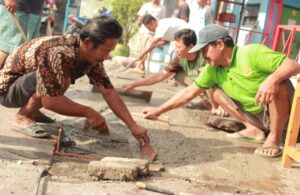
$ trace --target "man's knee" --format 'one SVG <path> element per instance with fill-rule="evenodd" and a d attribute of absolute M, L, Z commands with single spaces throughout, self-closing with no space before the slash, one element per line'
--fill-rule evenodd
<path fill-rule="evenodd" d="M 285 102 L 287 102 L 291 105 L 293 100 L 294 92 L 295 90 L 290 80 L 286 80 L 282 82 L 278 85 L 278 90 L 277 90 L 275 95 L 274 97 L 275 101 L 277 99 L 285 99 L 284 103 Z"/>
<path fill-rule="evenodd" d="M 7 107 L 14 108 L 22 107 L 27 103 L 29 99 L 36 91 L 36 72 L 31 72 L 24 75 L 18 79 L 11 85 L 2 102 L 2 105 Z"/>

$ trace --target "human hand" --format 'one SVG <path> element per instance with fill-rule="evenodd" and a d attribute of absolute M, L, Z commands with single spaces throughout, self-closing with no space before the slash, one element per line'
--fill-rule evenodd
<path fill-rule="evenodd" d="M 106 122 L 104 118 L 101 114 L 96 111 L 92 109 L 87 115 L 87 120 L 89 124 L 94 130 L 103 131 L 108 131 L 108 126 L 107 128 Z"/>
<path fill-rule="evenodd" d="M 11 14 L 15 13 L 17 7 L 16 0 L 4 0 L 5 5 L 8 12 L 13 13 Z"/>
<path fill-rule="evenodd" d="M 146 129 L 143 127 L 139 125 L 135 124 L 133 126 L 129 127 L 133 136 L 139 141 L 141 147 L 142 147 L 146 144 L 150 142 L 149 138 L 147 134 L 147 129 Z"/>
<path fill-rule="evenodd" d="M 145 107 L 147 108 L 143 109 L 142 114 L 143 112 L 143 117 L 146 118 L 154 118 L 158 117 L 161 113 L 159 111 L 158 107 Z"/>
<path fill-rule="evenodd" d="M 211 114 L 213 115 L 222 116 L 220 117 L 225 117 L 229 116 L 228 112 L 221 106 L 220 105 L 216 108 L 213 107 L 211 110 Z"/>
<path fill-rule="evenodd" d="M 126 84 L 121 86 L 123 87 L 125 92 L 127 92 L 131 90 L 132 89 L 134 89 L 134 85 L 131 83 Z"/>
<path fill-rule="evenodd" d="M 277 85 L 273 82 L 271 77 L 270 76 L 264 81 L 263 81 L 258 90 L 255 99 L 255 104 L 259 104 L 261 108 L 263 105 L 267 105 L 271 103 L 273 101 L 275 93 L 276 93 L 277 89 Z"/>

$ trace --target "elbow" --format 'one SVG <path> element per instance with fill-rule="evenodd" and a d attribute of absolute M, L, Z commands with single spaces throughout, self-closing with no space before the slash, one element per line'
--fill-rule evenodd
<path fill-rule="evenodd" d="M 54 105 L 55 107 L 55 102 L 53 101 L 51 97 L 49 97 L 44 96 L 40 98 L 42 99 L 41 100 L 43 108 L 50 110 L 53 110 Z"/>

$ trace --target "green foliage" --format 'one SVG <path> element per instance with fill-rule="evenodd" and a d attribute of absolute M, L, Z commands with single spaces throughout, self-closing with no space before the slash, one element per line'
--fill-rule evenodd
<path fill-rule="evenodd" d="M 123 33 L 122 42 L 124 45 L 128 45 L 128 43 L 131 37 L 137 32 L 137 28 L 135 24 L 136 19 L 137 21 L 138 16 L 137 14 L 140 8 L 146 1 L 147 0 L 113 0 L 112 3 L 112 11 L 113 15 L 123 27 Z"/>

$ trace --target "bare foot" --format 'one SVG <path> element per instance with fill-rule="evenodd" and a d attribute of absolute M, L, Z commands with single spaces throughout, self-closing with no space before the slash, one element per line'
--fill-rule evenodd
<path fill-rule="evenodd" d="M 277 135 L 271 132 L 268 136 L 262 147 L 258 148 L 255 150 L 255 154 L 260 154 L 258 155 L 269 157 L 275 157 L 280 156 L 282 151 L 281 152 L 280 145 L 280 137 Z"/>
<path fill-rule="evenodd" d="M 264 146 L 256 149 L 254 153 L 260 156 L 265 157 L 272 158 L 281 156 L 282 152 L 282 151 L 279 146 L 275 146 L 276 145 L 272 146 Z"/>
<path fill-rule="evenodd" d="M 15 118 L 14 117 L 13 121 L 15 124 L 17 126 L 21 128 L 26 127 L 32 125 L 35 121 L 33 120 L 29 117 L 24 115 L 18 114 L 17 114 Z"/>
<path fill-rule="evenodd" d="M 253 139 L 253 140 L 260 141 L 265 140 L 265 133 L 261 130 L 257 128 L 256 127 L 251 125 L 251 126 L 246 127 L 246 129 L 240 131 L 239 133 L 243 135 Z"/>

